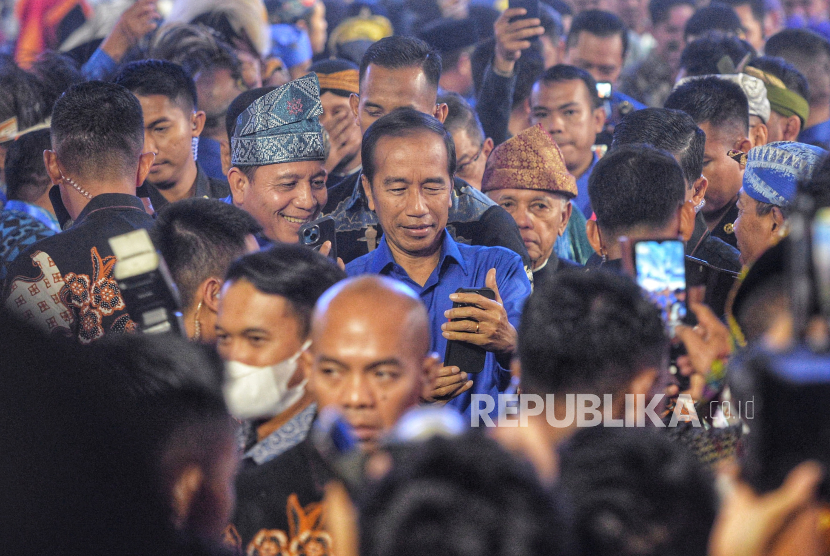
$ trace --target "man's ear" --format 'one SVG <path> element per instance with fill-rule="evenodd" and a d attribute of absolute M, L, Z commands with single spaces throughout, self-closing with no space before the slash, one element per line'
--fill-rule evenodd
<path fill-rule="evenodd" d="M 361 183 L 365 194 L 367 198 L 369 208 L 374 211 L 375 209 L 374 198 L 373 200 L 371 185 L 366 175 L 361 172 Z"/>
<path fill-rule="evenodd" d="M 682 236 L 684 242 L 688 242 L 691 238 L 694 232 L 696 214 L 694 210 L 694 206 L 693 201 L 687 201 L 682 203 L 678 210 L 679 224 L 679 235 Z"/>
<path fill-rule="evenodd" d="M 594 110 L 592 114 L 594 128 L 594 132 L 598 134 L 603 131 L 607 117 L 604 106 Z"/>
<path fill-rule="evenodd" d="M 742 152 L 747 153 L 752 148 L 752 144 L 748 137 L 743 137 L 735 141 L 733 148 Z"/>
<path fill-rule="evenodd" d="M 494 148 L 494 143 L 491 137 L 487 137 L 483 144 L 482 150 L 482 154 L 486 160 Z"/>
<path fill-rule="evenodd" d="M 766 125 L 761 122 L 750 129 L 750 132 L 752 135 L 751 141 L 754 146 L 762 146 L 767 144 L 768 140 L 768 129 Z"/>
<path fill-rule="evenodd" d="M 360 98 L 358 94 L 352 93 L 349 98 L 349 103 L 350 107 L 355 119 L 356 124 L 359 126 L 359 106 Z"/>
<path fill-rule="evenodd" d="M 62 173 L 58 164 L 56 152 L 50 150 L 43 150 L 43 158 L 47 173 L 53 185 L 54 184 L 60 184 L 62 180 L 61 176 Z"/>
<path fill-rule="evenodd" d="M 218 312 L 219 297 L 223 283 L 220 277 L 209 277 L 200 285 L 199 289 L 202 295 L 202 304 L 214 313 Z"/>
<path fill-rule="evenodd" d="M 206 120 L 206 115 L 204 111 L 194 111 L 191 117 L 192 137 L 199 137 L 204 129 L 205 124 Z"/>
<path fill-rule="evenodd" d="M 593 220 L 587 220 L 586 225 L 586 235 L 591 246 L 598 255 L 601 255 L 604 248 L 602 244 L 599 228 L 597 222 Z"/>
<path fill-rule="evenodd" d="M 314 389 L 315 381 L 311 380 L 314 358 L 310 348 L 302 351 L 298 360 L 298 367 L 308 381 L 307 386 L 307 390 L 314 396 L 315 394 Z"/>
<path fill-rule="evenodd" d="M 568 202 L 563 203 L 563 214 L 561 222 L 558 230 L 557 231 L 558 236 L 562 236 L 566 229 L 570 218 L 572 214 L 572 209 L 573 207 L 572 202 L 568 201 Z"/>
<path fill-rule="evenodd" d="M 693 190 L 692 199 L 694 206 L 699 205 L 701 201 L 705 199 L 705 194 L 708 188 L 708 179 L 702 175 L 693 183 Z"/>
<path fill-rule="evenodd" d="M 784 127 L 782 132 L 783 136 L 782 140 L 787 141 L 796 141 L 801 131 L 801 121 L 799 117 L 794 115 L 784 119 Z"/>
<path fill-rule="evenodd" d="M 136 180 L 136 188 L 142 185 L 147 177 L 153 164 L 155 158 L 155 154 L 151 152 L 143 153 L 139 156 L 139 162 Z"/>
<path fill-rule="evenodd" d="M 445 103 L 439 103 L 441 104 L 436 104 L 434 113 L 434 117 L 440 121 L 443 124 L 448 114 L 448 105 Z"/>
<path fill-rule="evenodd" d="M 243 206 L 246 191 L 250 185 L 248 178 L 239 168 L 234 166 L 230 168 L 227 176 L 233 200 L 233 204 L 238 207 Z"/>
<path fill-rule="evenodd" d="M 187 466 L 176 478 L 172 486 L 171 499 L 174 526 L 178 529 L 182 529 L 186 527 L 192 508 L 193 502 L 197 494 L 203 486 L 205 479 L 202 469 L 194 463 Z"/>
<path fill-rule="evenodd" d="M 232 165 L 231 160 L 232 160 L 231 155 L 229 142 L 225 140 L 220 140 L 220 156 L 222 168 L 223 175 L 227 177 L 229 172 Z"/>
<path fill-rule="evenodd" d="M 773 206 L 772 210 L 770 213 L 772 220 L 772 225 L 771 229 L 772 233 L 780 237 L 784 237 L 788 233 L 788 228 L 786 220 L 782 211 L 779 207 Z"/>

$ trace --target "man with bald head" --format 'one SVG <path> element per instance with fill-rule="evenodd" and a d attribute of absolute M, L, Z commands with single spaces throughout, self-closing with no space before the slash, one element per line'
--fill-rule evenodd
<path fill-rule="evenodd" d="M 441 365 L 437 355 L 430 353 L 429 316 L 418 296 L 405 284 L 387 277 L 363 276 L 340 282 L 326 291 L 318 301 L 312 316 L 310 347 L 300 356 L 300 368 L 305 370 L 308 391 L 315 399 L 320 410 L 331 408 L 339 412 L 352 427 L 359 447 L 364 450 L 373 450 L 407 410 L 417 405 L 422 397 L 431 390 L 430 377 L 436 374 Z M 253 469 L 242 469 L 237 480 L 237 508 L 228 535 L 244 553 L 279 553 L 304 534 L 307 541 L 330 547 L 331 539 L 320 527 L 319 520 L 301 518 L 322 511 L 323 487 L 331 477 L 314 446 L 307 439 L 281 455 Z"/>

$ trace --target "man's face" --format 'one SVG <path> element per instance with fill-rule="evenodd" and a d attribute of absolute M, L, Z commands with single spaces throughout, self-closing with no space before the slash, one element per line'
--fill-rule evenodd
<path fill-rule="evenodd" d="M 360 96 L 353 95 L 350 100 L 351 106 L 363 134 L 375 120 L 397 108 L 409 107 L 429 115 L 437 115 L 436 99 L 438 94 L 435 86 L 429 84 L 422 68 L 418 66 L 392 69 L 370 64 L 367 69 L 360 86 Z"/>
<path fill-rule="evenodd" d="M 694 12 L 694 8 L 686 4 L 674 6 L 670 9 L 668 19 L 664 22 L 655 25 L 652 32 L 656 42 L 656 53 L 675 71 L 679 69 L 682 51 L 685 46 L 685 41 L 683 32 L 687 21 L 690 19 Z"/>
<path fill-rule="evenodd" d="M 349 310 L 329 311 L 322 323 L 315 324 L 312 346 L 304 357 L 308 379 L 308 390 L 313 393 L 320 409 L 330 407 L 339 410 L 353 429 L 362 449 L 372 450 L 378 442 L 397 422 L 406 410 L 418 404 L 424 384 L 426 354 L 417 350 L 407 318 L 394 310 L 380 310 L 368 311 L 354 304 Z"/>
<path fill-rule="evenodd" d="M 250 181 L 237 169 L 232 169 L 229 175 L 234 204 L 251 214 L 263 228 L 264 233 L 270 240 L 286 243 L 295 243 L 299 242 L 298 231 L 301 226 L 317 218 L 327 202 L 326 173 L 322 161 L 303 161 L 268 165 L 258 167 Z"/>
<path fill-rule="evenodd" d="M 377 143 L 374 154 L 375 172 L 373 182 L 369 184 L 365 174 L 362 178 L 370 208 L 376 212 L 392 252 L 415 256 L 430 256 L 440 248 L 451 202 L 452 181 L 448 171 L 448 155 L 443 139 L 433 132 L 419 131 L 413 134 L 402 137 L 383 136 Z"/>
<path fill-rule="evenodd" d="M 137 95 L 143 111 L 145 127 L 144 152 L 153 152 L 156 156 L 147 178 L 148 182 L 162 190 L 166 190 L 175 186 L 189 165 L 194 164 L 192 150 L 192 139 L 199 136 L 195 131 L 194 114 L 185 112 L 180 105 L 163 95 L 155 95 L 143 96 Z"/>
<path fill-rule="evenodd" d="M 300 349 L 304 340 L 304 334 L 288 300 L 282 296 L 263 293 L 246 280 L 242 279 L 231 282 L 226 282 L 222 289 L 216 323 L 217 350 L 224 361 L 234 361 L 253 366 L 266 366 L 278 363 L 288 359 Z"/>
<path fill-rule="evenodd" d="M 748 3 L 732 7 L 740 20 L 746 36 L 746 40 L 759 52 L 761 52 L 765 43 L 762 23 L 756 20 L 752 13 L 751 5 Z"/>
<path fill-rule="evenodd" d="M 205 69 L 196 75 L 194 80 L 196 85 L 199 108 L 206 113 L 205 129 L 224 138 L 226 134 L 225 127 L 225 116 L 228 108 L 233 100 L 240 94 L 245 91 L 244 85 L 241 79 L 235 79 L 228 68 Z"/>
<path fill-rule="evenodd" d="M 704 155 L 703 175 L 708 179 L 708 187 L 705 198 L 707 202 L 703 209 L 704 213 L 711 213 L 719 211 L 734 199 L 741 187 L 743 171 L 737 161 L 728 156 L 727 152 L 734 147 L 735 141 L 728 138 L 729 133 L 712 126 L 708 121 L 699 125 L 706 135 Z"/>
<path fill-rule="evenodd" d="M 618 0 L 616 12 L 628 29 L 635 29 L 642 28 L 646 19 L 646 3 L 642 0 Z"/>
<path fill-rule="evenodd" d="M 481 183 L 485 168 L 487 159 L 492 149 L 491 141 L 485 140 L 484 142 L 471 140 L 467 130 L 462 127 L 451 132 L 456 149 L 457 163 L 456 176 L 464 180 L 476 189 L 481 190 Z"/>
<path fill-rule="evenodd" d="M 617 35 L 602 37 L 583 31 L 578 34 L 576 43 L 568 47 L 566 57 L 567 63 L 583 69 L 592 75 L 597 82 L 610 82 L 615 86 L 622 69 L 623 61 L 623 41 L 621 36 Z"/>
<path fill-rule="evenodd" d="M 535 269 L 547 261 L 550 256 L 557 238 L 564 233 L 571 211 L 571 205 L 564 196 L 545 191 L 526 189 L 504 189 L 487 192 L 488 196 L 508 212 L 516 222 L 529 255 Z"/>
<path fill-rule="evenodd" d="M 776 238 L 773 229 L 774 220 L 771 212 L 761 217 L 757 213 L 758 202 L 741 190 L 737 205 L 739 213 L 734 225 L 734 230 L 740 255 L 741 264 L 748 265 L 757 260 L 764 252 L 775 244 Z"/>
<path fill-rule="evenodd" d="M 787 120 L 779 114 L 773 110 L 771 110 L 769 119 L 767 123 L 768 135 L 768 143 L 776 142 L 784 140 L 784 128 Z"/>
<path fill-rule="evenodd" d="M 590 163 L 592 156 L 591 148 L 605 121 L 605 114 L 602 108 L 594 109 L 585 84 L 582 80 L 571 80 L 560 82 L 549 82 L 540 81 L 532 88 L 530 121 L 533 126 L 540 123 L 551 136 L 560 148 L 567 167 L 572 173 L 584 171 Z"/>

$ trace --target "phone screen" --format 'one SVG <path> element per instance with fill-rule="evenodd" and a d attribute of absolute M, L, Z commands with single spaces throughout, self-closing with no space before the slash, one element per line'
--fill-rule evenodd
<path fill-rule="evenodd" d="M 596 86 L 598 95 L 600 99 L 610 99 L 612 95 L 612 84 L 609 82 L 597 82 Z"/>
<path fill-rule="evenodd" d="M 647 240 L 634 243 L 634 255 L 637 284 L 645 290 L 650 298 L 661 308 L 670 336 L 674 336 L 675 328 L 682 323 L 686 315 L 686 288 L 684 246 L 682 242 L 677 240 Z"/>
<path fill-rule="evenodd" d="M 824 315 L 830 315 L 830 208 L 822 208 L 817 211 L 812 224 L 811 236 L 813 265 L 815 270 L 816 286 L 816 292 Z"/>

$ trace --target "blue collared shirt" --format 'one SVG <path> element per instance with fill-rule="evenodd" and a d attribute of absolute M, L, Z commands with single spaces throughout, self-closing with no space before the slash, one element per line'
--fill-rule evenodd
<path fill-rule="evenodd" d="M 431 340 L 431 350 L 443 357 L 447 341 L 442 335 L 441 325 L 447 322 L 444 312 L 453 307 L 449 296 L 459 288 L 485 288 L 485 278 L 490 268 L 496 268 L 497 286 L 510 322 L 517 329 L 523 304 L 532 290 L 520 256 L 505 248 L 497 247 L 471 246 L 457 243 L 445 229 L 444 237 L 438 264 L 423 286 L 411 279 L 403 268 L 396 263 L 386 240 L 386 236 L 382 237 L 377 249 L 350 262 L 345 268 L 349 277 L 364 274 L 381 274 L 397 279 L 405 283 L 418 293 L 430 316 Z M 447 405 L 454 407 L 469 416 L 471 394 L 489 394 L 495 396 L 506 389 L 510 382 L 510 371 L 498 365 L 494 353 L 487 353 L 484 370 L 469 377 L 475 382 L 470 390 L 450 401 Z"/>

